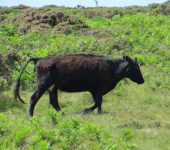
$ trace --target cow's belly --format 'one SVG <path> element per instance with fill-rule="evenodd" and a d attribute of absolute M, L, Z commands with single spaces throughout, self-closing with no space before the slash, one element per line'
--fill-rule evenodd
<path fill-rule="evenodd" d="M 88 91 L 90 90 L 82 89 L 83 88 L 79 89 L 81 88 L 69 87 L 65 87 L 63 88 L 59 88 L 60 91 L 67 92 L 79 92 Z"/>
<path fill-rule="evenodd" d="M 78 92 L 87 91 L 91 91 L 89 90 L 93 88 L 92 84 L 83 83 L 79 82 L 74 83 L 73 81 L 73 83 L 69 82 L 63 82 L 59 84 L 58 89 L 62 91 L 69 92 Z"/>

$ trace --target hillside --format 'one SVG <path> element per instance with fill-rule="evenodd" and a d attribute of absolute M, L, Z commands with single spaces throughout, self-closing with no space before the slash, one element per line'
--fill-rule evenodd
<path fill-rule="evenodd" d="M 3 89 L 14 82 L 16 78 L 11 76 L 10 71 L 16 74 L 22 68 L 21 62 L 30 57 L 41 56 L 47 56 L 52 55 L 56 56 L 64 54 L 78 53 L 82 52 L 98 54 L 103 54 L 115 57 L 128 54 L 128 55 L 139 56 L 139 61 L 145 66 L 149 66 L 155 69 L 154 65 L 159 64 L 161 66 L 164 59 L 168 64 L 169 56 L 168 48 L 169 46 L 169 29 L 168 22 L 169 24 L 170 3 L 166 3 L 164 4 L 153 4 L 147 7 L 139 7 L 137 6 L 121 8 L 86 8 L 82 7 L 78 8 L 65 8 L 54 6 L 46 6 L 42 8 L 32 8 L 22 5 L 9 8 L 0 8 L 1 20 L 0 24 L 1 26 L 1 42 L 0 49 L 1 47 L 0 60 L 1 64 L 0 77 L 0 89 Z"/>
<path fill-rule="evenodd" d="M 76 8 L 59 7 L 52 5 L 39 8 L 33 8 L 23 5 L 16 6 L 9 8 L 0 7 L 0 107 L 0 140 L 0 149 L 102 149 L 139 149 L 150 150 L 169 149 L 169 130 L 170 124 L 169 120 L 170 114 L 169 108 L 170 104 L 169 100 L 170 96 L 170 75 L 169 71 L 170 65 L 170 54 L 169 50 L 170 46 L 170 1 L 163 4 L 154 4 L 144 7 L 135 6 L 120 8 L 107 8 L 103 7 L 87 8 L 80 6 Z M 60 56 L 66 54 L 82 53 L 81 52 L 106 55 L 111 59 L 128 55 L 131 57 L 137 57 L 145 82 L 143 85 L 138 85 L 127 79 L 122 80 L 115 89 L 103 97 L 103 101 L 102 108 L 104 113 L 100 115 L 94 113 L 83 115 L 81 111 L 86 107 L 90 107 L 93 103 L 91 95 L 87 92 L 81 93 L 70 93 L 59 92 L 59 102 L 63 111 L 67 114 L 64 116 L 56 112 L 48 103 L 48 92 L 44 95 L 36 106 L 35 111 L 35 116 L 31 120 L 28 115 L 28 111 L 29 105 L 23 105 L 19 102 L 15 102 L 12 91 L 20 72 L 27 60 L 31 57 Z M 21 78 L 20 96 L 29 104 L 30 97 L 36 87 L 36 81 L 33 64 L 29 63 Z"/>

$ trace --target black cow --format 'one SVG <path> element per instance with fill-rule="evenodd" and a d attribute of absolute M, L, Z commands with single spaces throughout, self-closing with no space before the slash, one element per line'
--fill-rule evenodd
<path fill-rule="evenodd" d="M 36 90 L 31 97 L 29 113 L 32 118 L 33 114 L 34 108 L 36 104 L 42 95 L 47 91 L 49 91 L 49 102 L 57 111 L 61 110 L 58 103 L 57 94 L 58 89 L 62 91 L 69 92 L 76 92 L 89 91 L 91 94 L 95 103 L 93 106 L 84 110 L 84 113 L 90 112 L 97 108 L 98 108 L 98 113 L 101 113 L 102 96 L 114 89 L 118 82 L 125 77 L 126 77 L 139 84 L 145 83 L 136 58 L 131 59 L 129 56 L 123 56 L 123 59 L 115 59 L 113 60 L 108 58 L 101 55 L 97 56 L 98 55 L 86 54 L 75 54 L 73 55 L 66 55 L 58 57 L 54 57 L 34 58 L 29 59 L 19 75 L 16 86 L 14 91 L 15 93 L 15 99 L 19 98 L 19 99 L 23 104 L 24 102 L 20 97 L 19 92 L 19 88 L 20 78 L 22 73 L 27 65 L 30 61 L 34 61 L 34 65 L 36 73 L 37 81 L 37 86 Z"/>

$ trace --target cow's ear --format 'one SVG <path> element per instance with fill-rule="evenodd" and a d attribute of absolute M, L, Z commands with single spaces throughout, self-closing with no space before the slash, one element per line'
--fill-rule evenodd
<path fill-rule="evenodd" d="M 133 59 L 134 64 L 135 63 L 137 63 L 137 58 L 135 56 Z"/>
<path fill-rule="evenodd" d="M 125 56 L 125 60 L 131 64 L 132 63 L 133 63 L 132 59 L 128 56 Z"/>

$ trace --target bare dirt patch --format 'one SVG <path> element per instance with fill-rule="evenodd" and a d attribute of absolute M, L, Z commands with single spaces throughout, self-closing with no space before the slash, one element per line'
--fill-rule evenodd
<path fill-rule="evenodd" d="M 96 16 L 100 16 L 106 18 L 110 18 L 115 15 L 114 14 L 111 10 L 106 9 L 102 9 L 102 8 L 98 10 L 93 10 L 85 11 L 80 14 L 81 15 L 85 16 L 85 17 L 90 19 L 91 18 L 95 17 Z"/>
<path fill-rule="evenodd" d="M 32 8 L 24 7 L 24 8 L 20 13 L 20 14 L 13 17 L 12 19 L 8 20 L 9 23 L 13 23 L 18 22 L 18 32 L 25 34 L 30 32 L 33 31 L 39 30 L 40 31 L 47 31 L 55 26 L 57 26 L 56 32 L 60 31 L 60 33 L 69 32 L 67 31 L 71 32 L 72 28 L 71 29 L 71 25 L 80 24 L 82 24 L 81 20 L 80 20 L 74 15 L 68 15 L 63 9 L 59 8 L 46 9 L 44 8 Z M 15 6 L 14 9 L 17 9 L 17 6 Z M 1 18 L 2 21 L 5 18 Z"/>
<path fill-rule="evenodd" d="M 14 23 L 16 22 L 18 23 L 17 32 L 19 32 L 25 34 L 29 33 L 29 32 L 38 30 L 47 32 L 50 30 L 54 31 L 58 34 L 69 34 L 73 32 L 74 32 L 79 35 L 85 35 L 90 34 L 94 35 L 99 38 L 108 37 L 110 36 L 110 33 L 99 33 L 98 31 L 94 31 L 84 24 L 82 20 L 78 17 L 76 16 L 83 16 L 90 19 L 91 18 L 95 18 L 96 16 L 100 16 L 106 19 L 110 19 L 115 15 L 121 15 L 128 14 L 132 15 L 137 13 L 139 12 L 144 13 L 149 12 L 151 16 L 152 15 L 162 14 L 165 15 L 170 15 L 170 2 L 167 2 L 163 4 L 152 4 L 148 6 L 144 7 L 135 6 L 120 8 L 113 7 L 113 8 L 96 7 L 92 8 L 85 8 L 84 6 L 78 5 L 74 8 L 64 7 L 60 7 L 53 5 L 47 6 L 40 8 L 32 8 L 28 6 L 26 6 L 22 4 L 18 6 L 14 6 L 10 8 L 6 8 L 0 7 L 0 23 L 6 22 L 10 23 Z M 7 18 L 7 14 L 11 13 L 12 12 L 17 12 L 18 10 L 22 12 L 16 14 L 15 16 L 11 18 Z M 132 32 L 127 30 L 128 31 L 124 31 L 125 34 L 129 34 Z"/>

